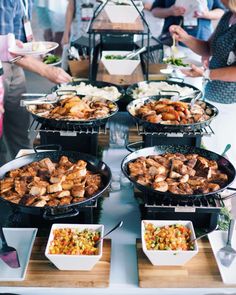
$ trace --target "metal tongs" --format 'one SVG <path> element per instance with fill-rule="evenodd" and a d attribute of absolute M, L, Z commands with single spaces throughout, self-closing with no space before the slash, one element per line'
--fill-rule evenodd
<path fill-rule="evenodd" d="M 20 101 L 20 105 L 23 107 L 30 105 L 34 105 L 51 104 L 57 103 L 61 98 L 63 95 L 70 94 L 77 94 L 77 91 L 73 90 L 57 90 L 57 91 L 50 94 L 38 94 L 28 93 L 22 94 L 22 97 L 40 97 L 36 99 L 24 99 Z"/>
<path fill-rule="evenodd" d="M 197 90 L 196 90 L 191 93 L 192 94 L 181 96 L 178 92 L 178 94 L 171 97 L 172 102 L 173 101 L 177 101 L 187 98 L 192 98 L 191 103 L 190 101 L 191 107 L 192 108 L 196 101 L 200 98 L 202 94 L 201 91 Z M 169 91 L 173 93 L 175 91 Z"/>
<path fill-rule="evenodd" d="M 138 55 L 142 53 L 148 49 L 145 47 L 143 47 L 139 49 L 126 55 L 125 56 L 124 60 L 129 60 L 134 58 Z"/>
<path fill-rule="evenodd" d="M 22 97 L 32 97 L 37 99 L 22 99 L 20 102 L 20 106 L 24 107 L 30 105 L 38 105 L 50 103 L 55 103 L 58 101 L 58 97 L 56 93 L 48 94 L 44 94 L 40 93 L 36 94 L 30 93 L 29 93 L 22 94 Z M 37 97 L 39 98 L 36 98 Z"/>

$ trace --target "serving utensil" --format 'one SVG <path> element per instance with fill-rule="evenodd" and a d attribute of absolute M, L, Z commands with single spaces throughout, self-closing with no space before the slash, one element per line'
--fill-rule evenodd
<path fill-rule="evenodd" d="M 176 40 L 174 36 L 172 36 L 173 42 L 172 46 L 171 47 L 171 54 L 173 57 L 178 53 L 178 49 L 176 45 Z"/>
<path fill-rule="evenodd" d="M 0 257 L 9 267 L 14 268 L 19 268 L 20 266 L 18 255 L 16 250 L 14 247 L 8 246 L 2 227 L 0 227 L 0 237 L 2 241 L 2 247 L 0 250 Z"/>
<path fill-rule="evenodd" d="M 226 246 L 225 246 L 218 251 L 218 256 L 222 265 L 226 266 L 224 267 L 229 267 L 232 263 L 234 259 L 236 256 L 236 250 L 232 248 L 231 244 L 233 236 L 235 224 L 235 219 L 231 219 L 230 222 L 228 232 L 228 236 Z"/>
<path fill-rule="evenodd" d="M 227 144 L 225 147 L 225 148 L 222 154 L 221 154 L 224 158 L 227 152 L 228 152 L 231 147 L 231 144 Z"/>
<path fill-rule="evenodd" d="M 129 60 L 134 58 L 138 55 L 144 52 L 144 50 L 145 52 L 147 48 L 145 47 L 143 47 L 139 49 L 126 55 L 124 59 L 125 60 Z"/>
<path fill-rule="evenodd" d="M 207 232 L 206 232 L 199 236 L 191 240 L 190 243 L 192 243 L 198 240 L 199 240 L 205 236 L 213 232 L 218 229 L 218 224 L 215 228 Z"/>
<path fill-rule="evenodd" d="M 97 245 L 107 236 L 114 231 L 119 228 L 123 225 L 123 221 L 120 221 L 120 222 L 105 234 L 101 237 L 100 238 L 95 244 L 96 245 Z"/>
<path fill-rule="evenodd" d="M 190 103 L 191 108 L 193 108 L 193 107 L 197 100 L 201 97 L 202 93 L 201 91 L 198 91 L 196 96 L 192 98 L 191 102 Z"/>

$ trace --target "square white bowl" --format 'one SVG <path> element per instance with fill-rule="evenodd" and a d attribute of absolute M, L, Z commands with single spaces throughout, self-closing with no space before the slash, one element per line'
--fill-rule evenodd
<path fill-rule="evenodd" d="M 92 269 L 102 256 L 103 250 L 103 240 L 101 240 L 98 247 L 99 251 L 98 250 L 98 255 L 75 255 L 55 254 L 49 254 L 49 248 L 50 244 L 54 237 L 53 232 L 56 229 L 67 228 L 76 229 L 82 231 L 85 229 L 94 230 L 99 231 L 102 238 L 104 231 L 104 226 L 97 224 L 53 224 L 50 233 L 45 252 L 45 256 L 60 270 L 77 270 L 88 271 Z"/>
<path fill-rule="evenodd" d="M 133 5 L 131 1 L 130 0 L 130 5 L 117 5 L 111 2 L 109 2 L 105 5 L 104 9 L 109 19 L 112 23 L 134 23 L 138 17 L 139 16 L 139 12 L 137 10 Z M 135 1 L 137 4 L 137 6 L 136 6 L 140 12 L 143 10 L 143 6 L 142 1 Z"/>
<path fill-rule="evenodd" d="M 146 243 L 144 239 L 145 228 L 145 224 L 151 223 L 152 224 L 157 227 L 160 227 L 168 225 L 180 224 L 185 226 L 189 228 L 191 231 L 191 239 L 195 239 L 195 234 L 193 226 L 191 221 L 175 220 L 142 220 L 141 224 L 142 232 L 141 231 L 142 237 L 142 247 L 143 251 L 152 264 L 156 266 L 182 266 L 195 256 L 198 252 L 199 251 L 198 246 L 196 240 L 194 243 L 194 250 L 189 250 L 185 251 L 179 250 L 147 250 L 146 245 Z"/>
<path fill-rule="evenodd" d="M 110 55 L 121 55 L 123 56 L 129 54 L 127 53 L 131 53 L 131 51 L 103 51 L 101 60 L 106 69 L 109 73 L 111 75 L 131 75 L 135 70 L 140 63 L 140 59 L 138 56 L 137 59 L 132 60 L 121 60 L 123 59 L 118 60 L 114 59 L 115 60 L 106 59 L 105 56 Z"/>

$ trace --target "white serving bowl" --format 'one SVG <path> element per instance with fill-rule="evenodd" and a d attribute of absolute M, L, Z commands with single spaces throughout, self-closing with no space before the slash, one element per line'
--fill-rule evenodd
<path fill-rule="evenodd" d="M 104 226 L 96 224 L 53 224 L 50 233 L 45 252 L 45 256 L 60 270 L 79 270 L 88 271 L 92 269 L 102 256 L 103 250 L 103 240 L 101 240 L 98 246 L 99 250 L 98 255 L 76 255 L 54 254 L 49 254 L 49 248 L 50 244 L 53 239 L 53 233 L 54 229 L 66 228 L 77 229 L 82 232 L 85 229 L 95 230 L 100 232 L 101 238 L 104 234 Z"/>
<path fill-rule="evenodd" d="M 109 2 L 105 5 L 104 9 L 109 19 L 112 23 L 134 23 L 138 17 L 139 16 L 139 12 L 137 10 L 133 5 L 131 1 L 130 0 L 130 5 L 117 5 L 111 2 Z M 142 1 L 134 1 L 137 3 L 137 7 L 140 12 L 143 10 L 143 6 Z"/>
<path fill-rule="evenodd" d="M 185 264 L 186 263 L 195 256 L 198 252 L 199 251 L 198 246 L 196 240 L 194 243 L 194 250 L 189 250 L 185 251 L 181 250 L 147 250 L 146 245 L 146 243 L 144 239 L 145 228 L 145 224 L 151 223 L 152 224 L 157 227 L 160 227 L 168 225 L 180 224 L 185 226 L 189 228 L 191 231 L 191 239 L 194 239 L 195 237 L 194 229 L 191 221 L 175 220 L 142 220 L 141 225 L 142 233 L 142 247 L 143 251 L 152 264 L 158 266 L 180 266 Z"/>
<path fill-rule="evenodd" d="M 105 56 L 110 55 L 121 55 L 123 56 L 129 54 L 127 53 L 131 53 L 131 51 L 103 51 L 101 60 L 106 69 L 109 73 L 111 75 L 131 75 L 135 70 L 140 63 L 140 59 L 138 55 L 137 59 L 125 60 L 110 60 L 105 58 Z"/>

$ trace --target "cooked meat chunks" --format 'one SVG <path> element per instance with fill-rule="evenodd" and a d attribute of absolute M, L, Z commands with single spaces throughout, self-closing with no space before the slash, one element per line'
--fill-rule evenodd
<path fill-rule="evenodd" d="M 192 195 L 193 194 L 205 194 L 211 192 L 217 191 L 228 182 L 228 175 L 219 170 L 217 162 L 195 154 L 168 153 L 161 155 L 151 155 L 147 157 L 138 157 L 135 161 L 127 163 L 130 175 L 136 182 L 142 185 L 152 187 L 155 191 L 166 192 L 168 191 L 174 194 Z"/>
<path fill-rule="evenodd" d="M 0 190 L 1 196 L 7 200 L 17 204 L 28 206 L 42 207 L 47 206 L 61 206 L 80 202 L 93 195 L 102 189 L 102 179 L 101 175 L 97 173 L 93 173 L 87 169 L 87 162 L 80 160 L 73 163 L 66 156 L 62 156 L 57 163 L 52 162 L 48 157 L 38 162 L 34 162 L 21 168 L 10 171 L 4 179 L 0 181 Z"/>

